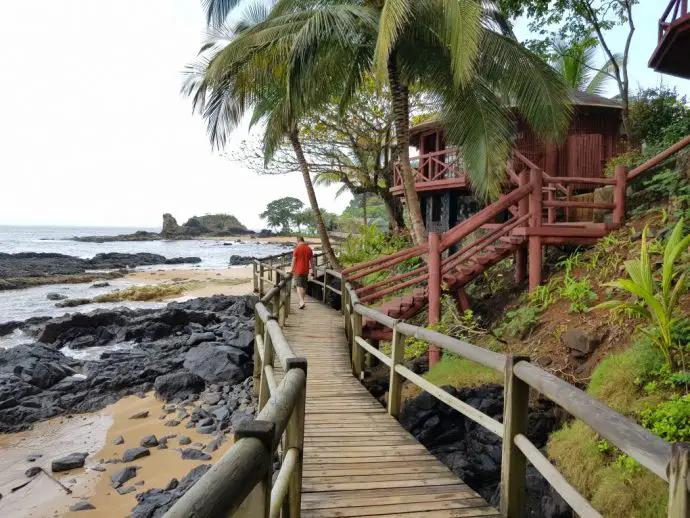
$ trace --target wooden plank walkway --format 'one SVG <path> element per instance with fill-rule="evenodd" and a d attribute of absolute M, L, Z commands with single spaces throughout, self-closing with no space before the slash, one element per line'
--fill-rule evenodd
<path fill-rule="evenodd" d="M 342 314 L 310 298 L 304 311 L 297 308 L 297 297 L 293 293 L 291 312 L 283 332 L 295 353 L 308 359 L 302 511 L 303 518 L 357 517 L 374 516 L 380 518 L 400 516 L 449 517 L 500 517 L 499 513 L 416 441 L 370 394 L 352 375 Z"/>

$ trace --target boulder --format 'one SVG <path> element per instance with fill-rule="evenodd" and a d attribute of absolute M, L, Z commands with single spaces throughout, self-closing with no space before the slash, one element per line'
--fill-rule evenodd
<path fill-rule="evenodd" d="M 142 457 L 149 456 L 150 452 L 148 448 L 144 447 L 136 447 L 138 448 L 133 448 L 125 450 L 122 457 L 122 462 L 131 462 Z"/>
<path fill-rule="evenodd" d="M 187 341 L 187 347 L 192 347 L 204 342 L 212 342 L 216 340 L 215 334 L 211 332 L 205 332 L 201 333 L 192 333 Z"/>
<path fill-rule="evenodd" d="M 149 435 L 147 436 L 146 436 L 141 439 L 140 446 L 149 448 L 153 447 L 158 446 L 159 442 L 155 435 Z"/>
<path fill-rule="evenodd" d="M 122 435 L 120 435 L 113 439 L 113 444 L 115 445 L 119 445 L 124 444 L 125 441 Z"/>
<path fill-rule="evenodd" d="M 178 443 L 181 445 L 187 445 L 192 443 L 190 442 L 192 442 L 190 438 L 186 436 L 180 436 L 178 439 Z"/>
<path fill-rule="evenodd" d="M 564 345 L 569 349 L 585 354 L 590 354 L 601 342 L 601 338 L 594 335 L 589 332 L 578 329 L 571 329 L 562 334 L 562 340 Z"/>
<path fill-rule="evenodd" d="M 85 501 L 81 501 L 77 503 L 76 503 L 69 507 L 69 511 L 74 512 L 80 511 L 93 510 L 97 508 L 90 503 L 91 502 Z"/>
<path fill-rule="evenodd" d="M 233 384 L 241 382 L 251 374 L 251 365 L 249 356 L 242 351 L 231 346 L 219 345 L 215 343 L 204 343 L 190 350 L 185 356 L 184 367 L 209 383 L 226 382 Z"/>
<path fill-rule="evenodd" d="M 115 473 L 111 477 L 111 486 L 116 489 L 122 486 L 126 482 L 131 479 L 136 477 L 138 468 L 137 466 L 129 466 Z"/>
<path fill-rule="evenodd" d="M 194 373 L 185 371 L 181 371 L 161 376 L 155 379 L 154 386 L 157 396 L 169 401 L 175 398 L 185 398 L 189 396 L 198 394 L 204 390 L 205 386 L 204 379 Z"/>
<path fill-rule="evenodd" d="M 25 471 L 25 475 L 29 478 L 31 478 L 37 475 L 41 472 L 42 472 L 42 468 L 37 466 L 33 466 Z"/>
<path fill-rule="evenodd" d="M 83 467 L 85 463 L 86 458 L 88 457 L 88 453 L 74 453 L 67 456 L 60 458 L 56 460 L 52 461 L 51 468 L 52 472 L 60 472 Z"/>
<path fill-rule="evenodd" d="M 46 299 L 53 301 L 57 301 L 64 300 L 68 298 L 67 296 L 59 293 L 53 292 L 51 292 L 46 295 Z"/>
<path fill-rule="evenodd" d="M 206 453 L 200 450 L 193 448 L 187 448 L 182 451 L 181 459 L 186 460 L 210 460 L 213 458 Z"/>
<path fill-rule="evenodd" d="M 131 419 L 143 419 L 148 417 L 149 415 L 149 411 L 147 410 L 148 411 L 143 411 L 136 413 L 128 418 Z"/>

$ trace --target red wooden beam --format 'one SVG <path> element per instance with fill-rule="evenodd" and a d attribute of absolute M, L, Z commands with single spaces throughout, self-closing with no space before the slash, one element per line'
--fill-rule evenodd
<path fill-rule="evenodd" d="M 565 208 L 578 208 L 597 209 L 608 210 L 615 209 L 616 205 L 612 203 L 587 202 L 569 201 L 551 201 L 547 200 L 542 203 L 544 207 L 552 207 L 556 208 L 560 207 Z"/>
<path fill-rule="evenodd" d="M 370 261 L 354 265 L 342 271 L 342 274 L 345 275 L 367 268 L 401 257 L 415 251 L 422 253 L 427 250 L 427 245 L 421 245 L 416 247 L 405 249 L 390 255 L 381 257 Z"/>
<path fill-rule="evenodd" d="M 405 288 L 429 280 L 429 274 L 427 273 L 404 283 L 399 284 L 385 289 L 378 292 L 373 293 L 361 298 L 360 301 L 363 304 L 375 300 L 379 299 L 387 295 L 395 292 Z"/>
<path fill-rule="evenodd" d="M 640 166 L 632 170 L 628 175 L 628 181 L 629 181 L 653 167 L 657 165 L 663 161 L 684 148 L 690 144 L 690 135 L 689 135 L 669 148 L 646 162 Z"/>

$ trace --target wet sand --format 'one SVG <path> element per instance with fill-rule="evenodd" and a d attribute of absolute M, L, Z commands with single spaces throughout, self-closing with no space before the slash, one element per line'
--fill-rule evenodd
<path fill-rule="evenodd" d="M 165 282 L 193 282 L 204 283 L 200 286 L 186 291 L 181 297 L 174 299 L 179 301 L 199 297 L 206 297 L 216 295 L 233 295 L 238 296 L 251 294 L 253 290 L 252 275 L 252 266 L 243 266 L 220 269 L 164 270 L 135 272 L 127 275 L 124 279 L 132 282 L 150 284 L 155 284 Z"/>
<path fill-rule="evenodd" d="M 172 478 L 181 479 L 193 468 L 201 464 L 214 462 L 222 456 L 232 444 L 231 436 L 213 453 L 210 461 L 182 460 L 180 454 L 175 448 L 202 448 L 216 439 L 215 435 L 203 435 L 184 427 L 188 419 L 175 427 L 164 426 L 165 421 L 176 417 L 176 413 L 167 415 L 166 420 L 161 420 L 163 403 L 150 394 L 145 398 L 134 396 L 125 398 L 96 414 L 57 419 L 37 424 L 32 430 L 0 437 L 0 491 L 3 496 L 0 502 L 0 515 L 14 518 L 31 517 L 126 517 L 136 504 L 136 494 L 155 488 L 164 488 Z M 192 445 L 180 446 L 176 437 L 168 440 L 168 449 L 150 448 L 151 455 L 137 460 L 128 465 L 140 466 L 137 477 L 125 483 L 124 487 L 133 486 L 137 491 L 121 496 L 111 485 L 110 476 L 128 464 L 98 464 L 103 459 L 120 458 L 125 449 L 139 446 L 140 440 L 147 435 L 154 435 L 158 438 L 171 434 L 184 435 L 191 439 Z M 42 466 L 49 474 L 51 461 L 62 456 L 79 451 L 90 452 L 85 468 L 53 475 L 74 492 L 70 496 L 42 472 L 27 486 L 11 494 L 11 489 L 27 481 L 23 471 L 34 465 Z M 69 506 L 86 498 L 97 508 L 91 511 L 69 512 Z M 142 410 L 149 410 L 149 417 L 142 419 L 129 419 Z M 38 453 L 44 455 L 32 464 L 26 460 L 28 454 Z M 113 445 L 113 439 L 122 434 L 126 443 L 117 446 Z M 99 472 L 91 469 L 100 465 L 107 471 Z M 143 486 L 133 484 L 144 480 Z"/>

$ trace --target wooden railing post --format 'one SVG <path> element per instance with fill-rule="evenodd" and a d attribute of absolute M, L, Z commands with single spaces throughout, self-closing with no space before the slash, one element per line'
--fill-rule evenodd
<path fill-rule="evenodd" d="M 322 301 L 325 305 L 327 300 L 327 295 L 328 277 L 327 268 L 324 268 L 324 273 L 323 284 L 324 282 L 323 291 L 323 296 Z"/>
<path fill-rule="evenodd" d="M 253 376 L 253 392 L 255 397 L 258 397 L 260 388 L 263 369 L 263 362 L 260 355 L 259 346 L 263 347 L 263 341 L 264 329 L 263 322 L 259 316 L 255 311 L 255 345 L 253 359 L 254 357 Z"/>
<path fill-rule="evenodd" d="M 258 294 L 259 290 L 258 267 L 258 261 L 254 260 L 252 264 L 253 264 L 253 276 L 252 274 L 253 282 L 253 292 Z"/>
<path fill-rule="evenodd" d="M 616 166 L 615 171 L 615 176 L 616 184 L 614 187 L 614 192 L 613 201 L 615 205 L 613 213 L 613 224 L 620 225 L 625 218 L 626 202 L 626 197 L 628 174 L 628 168 L 625 166 Z"/>
<path fill-rule="evenodd" d="M 505 367 L 504 398 L 504 408 L 503 419 L 504 433 L 502 451 L 500 492 L 500 513 L 505 518 L 520 518 L 521 514 L 525 488 L 526 459 L 524 455 L 514 443 L 515 436 L 519 434 L 526 435 L 528 417 L 529 395 L 529 385 L 515 376 L 513 369 L 514 365 L 521 361 L 529 361 L 529 358 L 513 356 L 507 356 Z"/>
<path fill-rule="evenodd" d="M 403 362 L 405 349 L 405 337 L 397 331 L 397 323 L 392 329 L 393 334 L 392 341 L 392 354 L 391 352 L 392 363 L 390 369 L 389 398 L 388 403 L 388 410 L 389 414 L 397 419 L 399 415 L 401 403 L 401 394 L 402 384 L 404 380 L 403 376 L 396 372 L 395 367 Z"/>
<path fill-rule="evenodd" d="M 260 387 L 259 394 L 258 411 L 260 412 L 266 404 L 270 396 L 270 390 L 267 377 L 265 373 L 266 366 L 273 366 L 273 362 L 274 354 L 272 340 L 267 326 L 265 326 L 264 339 L 264 356 L 262 365 Z"/>
<path fill-rule="evenodd" d="M 287 298 L 286 291 L 287 281 L 285 281 L 278 294 L 276 297 L 279 301 L 278 306 L 279 307 L 278 320 L 280 327 L 283 328 L 285 324 L 287 316 Z"/>
<path fill-rule="evenodd" d="M 271 301 L 272 312 L 274 317 L 279 320 L 280 316 L 280 301 L 281 303 L 280 289 L 273 297 Z M 278 286 L 280 279 L 280 274 L 276 271 L 274 271 L 275 286 Z"/>
<path fill-rule="evenodd" d="M 690 444 L 686 443 L 678 443 L 672 445 L 672 451 L 671 458 L 668 469 L 669 490 L 668 518 L 690 518 L 690 496 L 688 492 L 687 486 L 690 473 Z"/>
<path fill-rule="evenodd" d="M 264 287 L 264 264 L 262 261 L 259 265 L 259 290 L 258 288 L 259 296 L 260 298 L 264 296 L 265 292 Z"/>
<path fill-rule="evenodd" d="M 286 314 L 286 320 L 291 313 L 291 307 L 292 285 L 292 274 L 288 274 L 285 289 L 286 287 Z"/>
<path fill-rule="evenodd" d="M 538 287 L 542 281 L 542 264 L 543 258 L 542 237 L 538 235 L 529 235 L 528 241 L 529 253 L 529 288 L 531 292 Z M 539 169 L 531 169 L 531 178 L 532 190 L 530 194 L 529 208 L 532 215 L 530 229 L 537 229 L 542 226 L 543 196 L 542 190 L 543 186 L 543 172 Z"/>
<path fill-rule="evenodd" d="M 441 264 L 440 237 L 438 233 L 433 232 L 429 232 L 428 239 L 429 250 L 428 253 L 428 266 L 429 270 L 428 289 L 428 320 L 429 324 L 436 324 L 440 320 L 441 306 Z M 440 349 L 437 345 L 429 344 L 429 368 L 432 368 L 440 359 Z"/>
<path fill-rule="evenodd" d="M 362 337 L 362 318 L 360 314 L 356 313 L 355 309 L 353 306 L 351 316 L 351 335 L 352 367 L 354 376 L 358 379 L 360 379 L 364 368 L 364 352 L 361 346 L 357 343 L 355 337 Z"/>
<path fill-rule="evenodd" d="M 528 263 L 527 248 L 523 243 L 517 250 L 515 254 L 515 279 L 517 284 L 522 283 L 527 277 L 527 269 Z M 529 199 L 526 195 L 518 201 L 518 217 L 525 217 L 529 212 Z M 518 187 L 520 188 L 526 186 L 529 182 L 528 174 L 526 170 L 522 170 L 519 174 L 518 179 Z M 525 227 L 530 225 L 526 220 L 521 226 Z"/>
<path fill-rule="evenodd" d="M 550 225 L 556 222 L 556 208 L 551 206 L 547 207 L 547 220 Z M 555 201 L 555 191 L 550 188 L 547 192 L 547 201 L 551 202 Z"/>
<path fill-rule="evenodd" d="M 245 499 L 238 509 L 233 513 L 233 517 L 244 518 L 269 518 L 270 512 L 271 495 L 273 472 L 273 441 L 275 433 L 275 423 L 257 420 L 250 422 L 244 422 L 237 426 L 234 436 L 235 445 L 243 439 L 251 438 L 259 439 L 264 447 L 260 454 L 267 457 L 266 463 L 267 469 L 262 479 Z"/>
<path fill-rule="evenodd" d="M 283 450 L 283 459 L 292 448 L 297 449 L 298 453 L 296 464 L 289 483 L 288 492 L 283 505 L 283 518 L 300 518 L 303 463 L 304 437 L 306 410 L 306 380 L 305 386 L 301 389 L 286 428 Z M 307 372 L 307 358 L 289 358 L 287 362 L 287 370 L 298 368 L 303 370 L 306 378 Z"/>

